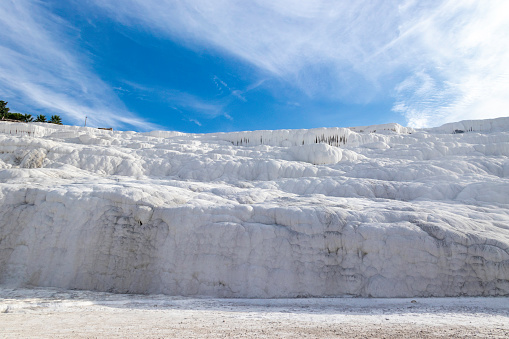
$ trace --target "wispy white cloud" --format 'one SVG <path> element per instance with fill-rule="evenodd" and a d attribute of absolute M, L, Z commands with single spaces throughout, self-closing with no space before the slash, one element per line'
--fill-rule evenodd
<path fill-rule="evenodd" d="M 397 33 L 397 6 L 369 1 L 346 2 L 329 0 L 315 1 L 280 1 L 262 0 L 245 2 L 224 0 L 211 2 L 203 0 L 189 1 L 127 0 L 120 7 L 115 0 L 97 0 L 96 4 L 105 9 L 115 19 L 126 25 L 145 28 L 157 34 L 176 39 L 193 48 L 201 49 L 204 45 L 231 54 L 252 64 L 266 73 L 297 85 L 310 96 L 351 95 L 352 80 L 360 81 L 367 74 L 371 77 L 371 72 L 380 72 L 379 68 L 363 64 L 370 54 L 392 40 Z"/>
<path fill-rule="evenodd" d="M 235 89 L 216 75 L 212 75 L 211 80 L 216 85 L 217 93 L 214 97 L 208 98 L 174 89 L 164 88 L 159 86 L 135 83 L 127 80 L 123 81 L 124 86 L 115 88 L 118 91 L 128 95 L 135 95 L 138 99 L 159 102 L 164 102 L 170 109 L 167 114 L 174 114 L 175 111 L 184 116 L 189 121 L 201 126 L 203 124 L 196 118 L 187 118 L 190 114 L 194 117 L 199 117 L 202 122 L 205 119 L 212 119 L 220 117 L 233 121 L 234 119 L 229 112 L 229 106 L 234 102 L 239 100 L 247 103 L 247 94 L 259 87 L 267 81 L 263 79 L 253 83 L 242 89 Z"/>
<path fill-rule="evenodd" d="M 225 111 L 227 104 L 222 100 L 205 100 L 197 96 L 191 94 L 173 90 L 166 90 L 160 94 L 164 95 L 164 100 L 171 105 L 193 111 L 196 114 L 210 118 L 215 118 L 219 116 L 225 116 L 226 112 Z"/>
<path fill-rule="evenodd" d="M 134 127 L 138 129 L 155 129 L 156 125 L 148 123 L 129 112 L 110 87 L 105 83 L 87 66 L 90 62 L 79 50 L 73 37 L 79 34 L 71 25 L 52 13 L 44 2 L 33 0 L 2 0 L 0 4 L 0 62 L 0 92 L 17 100 L 10 100 L 10 106 L 42 108 L 49 114 L 61 114 L 64 121 L 81 124 L 88 117 L 87 125 L 105 126 L 119 128 Z"/>
<path fill-rule="evenodd" d="M 224 97 L 207 100 L 195 95 L 178 90 L 162 88 L 155 86 L 149 86 L 128 81 L 124 81 L 125 88 L 122 89 L 128 92 L 142 100 L 156 101 L 166 103 L 170 109 L 172 108 L 180 112 L 185 111 L 193 113 L 195 115 L 210 119 L 222 116 L 231 119 L 227 112 L 227 107 L 230 102 L 230 97 Z"/>
<path fill-rule="evenodd" d="M 400 37 L 393 47 L 404 46 L 409 48 L 400 62 L 412 67 L 412 73 L 395 88 L 397 101 L 393 110 L 403 113 L 411 126 L 418 127 L 433 126 L 464 119 L 492 118 L 509 115 L 507 109 L 509 101 L 509 46 L 503 42 L 509 40 L 509 3 L 505 1 L 474 1 L 445 1 L 431 11 L 418 12 L 415 8 L 416 4 L 411 4 L 401 9 L 403 16 L 408 11 L 413 11 L 421 15 L 415 15 L 402 26 Z"/>
<path fill-rule="evenodd" d="M 212 78 L 212 79 L 215 84 L 218 91 L 218 95 L 220 96 L 225 94 L 225 89 L 227 93 L 227 95 L 230 95 L 242 101 L 247 102 L 247 100 L 244 95 L 246 93 L 254 89 L 260 85 L 258 85 L 254 84 L 249 86 L 247 89 L 243 90 L 231 88 L 226 82 L 222 80 L 216 75 L 215 74 Z M 261 84 L 260 80 L 257 84 Z"/>
<path fill-rule="evenodd" d="M 201 127 L 203 125 L 196 119 L 189 119 L 190 122 L 192 122 Z"/>
<path fill-rule="evenodd" d="M 310 97 L 325 97 L 352 102 L 365 102 L 391 94 L 395 96 L 394 110 L 400 112 L 412 126 L 426 126 L 466 118 L 484 118 L 507 115 L 504 110 L 509 104 L 508 87 L 509 47 L 503 42 L 508 41 L 509 27 L 509 3 L 504 0 L 489 0 L 376 1 L 362 0 L 352 2 L 328 0 L 277 1 L 267 0 L 244 1 L 226 0 L 211 1 L 201 0 L 188 1 L 182 0 L 124 0 L 121 7 L 116 0 L 95 0 L 96 4 L 106 10 L 111 17 L 126 25 L 145 28 L 151 32 L 179 41 L 194 49 L 211 48 L 230 54 L 255 66 L 263 74 L 280 79 L 296 86 Z"/>
<path fill-rule="evenodd" d="M 231 91 L 228 85 L 222 80 L 217 76 L 215 74 L 212 78 L 212 80 L 214 83 L 218 91 L 218 95 L 220 95 L 224 94 L 224 90 L 226 89 L 229 91 Z"/>

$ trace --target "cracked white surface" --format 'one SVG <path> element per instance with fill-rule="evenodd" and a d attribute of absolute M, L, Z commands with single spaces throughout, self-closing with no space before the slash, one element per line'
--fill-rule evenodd
<path fill-rule="evenodd" d="M 387 297 L 410 296 L 509 295 L 509 117 L 483 121 L 466 121 L 426 130 L 414 130 L 393 124 L 352 128 L 240 132 L 199 135 L 170 132 L 133 133 L 44 124 L 0 123 L 0 284 L 7 286 L 33 285 L 106 291 L 228 297 L 367 296 Z"/>

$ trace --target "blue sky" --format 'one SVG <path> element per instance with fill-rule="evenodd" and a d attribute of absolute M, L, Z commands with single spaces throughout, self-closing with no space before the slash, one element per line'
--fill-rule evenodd
<path fill-rule="evenodd" d="M 45 115 L 59 114 L 66 124 L 83 125 L 86 115 L 89 126 L 142 131 L 158 129 L 200 133 L 204 132 L 367 125 L 394 122 L 413 127 L 430 127 L 453 121 L 509 116 L 509 2 L 504 0 L 400 1 L 257 0 L 253 1 L 221 0 L 212 1 L 114 0 L 65 1 L 1 0 L 0 9 L 0 100 L 9 101 L 10 111 Z"/>

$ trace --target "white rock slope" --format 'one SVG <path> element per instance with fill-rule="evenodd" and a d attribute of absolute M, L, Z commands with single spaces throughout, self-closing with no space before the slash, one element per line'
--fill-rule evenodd
<path fill-rule="evenodd" d="M 229 297 L 366 296 L 387 297 L 412 296 L 509 295 L 509 117 L 491 120 L 467 121 L 426 130 L 414 130 L 394 124 L 362 127 L 222 133 L 202 135 L 170 132 L 133 133 L 44 124 L 0 123 L 0 284 L 7 286 L 32 285 L 105 291 Z"/>

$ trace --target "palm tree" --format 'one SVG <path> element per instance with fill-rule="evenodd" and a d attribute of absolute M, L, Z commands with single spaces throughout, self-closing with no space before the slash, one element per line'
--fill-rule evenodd
<path fill-rule="evenodd" d="M 23 121 L 29 123 L 27 122 L 32 122 L 33 120 L 33 118 L 31 114 L 24 114 L 23 117 Z"/>
<path fill-rule="evenodd" d="M 58 125 L 62 125 L 62 122 L 60 116 L 56 115 L 52 115 L 49 121 L 49 123 L 58 124 Z"/>
<path fill-rule="evenodd" d="M 46 117 L 43 115 L 38 115 L 36 119 L 35 118 L 35 122 L 46 122 Z"/>

